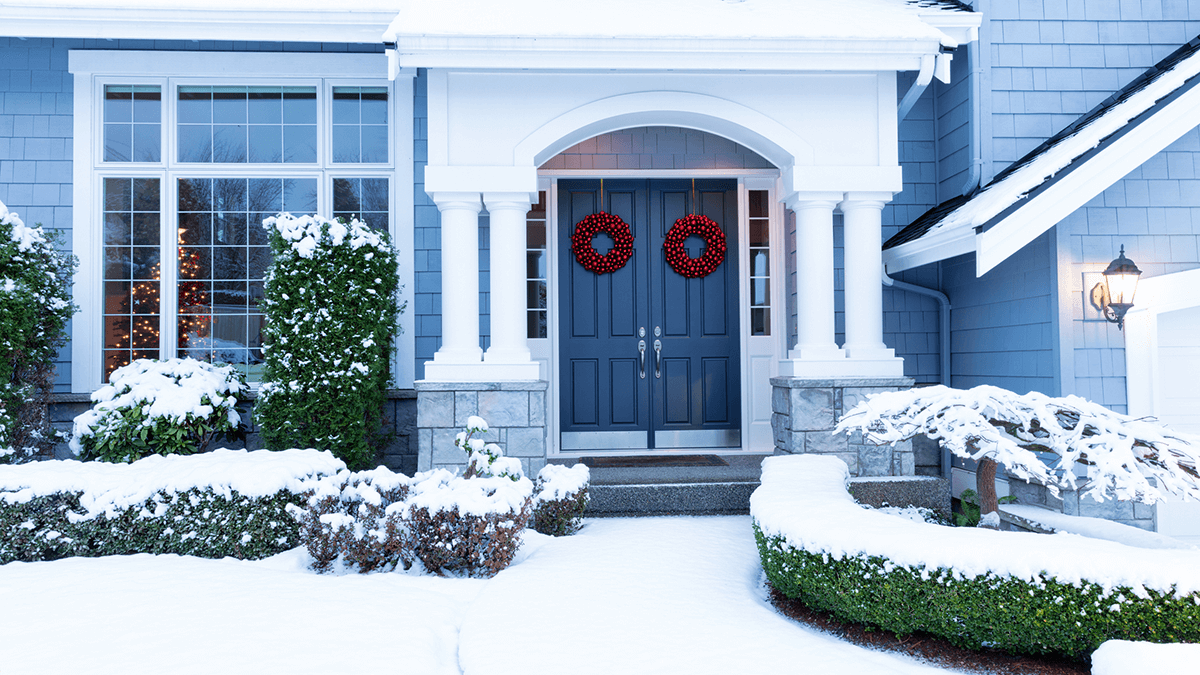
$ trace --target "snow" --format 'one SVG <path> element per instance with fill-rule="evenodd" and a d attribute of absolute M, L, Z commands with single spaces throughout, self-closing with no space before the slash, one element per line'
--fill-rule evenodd
<path fill-rule="evenodd" d="M 1159 644 L 1113 640 L 1102 644 L 1092 655 L 1091 670 L 1092 675 L 1141 675 L 1147 673 L 1158 675 L 1194 675 L 1200 667 L 1200 644 Z"/>
<path fill-rule="evenodd" d="M 511 513 L 515 516 L 521 512 L 527 500 L 532 496 L 533 483 L 524 477 L 514 480 L 506 476 L 462 478 L 444 469 L 439 469 L 418 474 L 411 480 L 409 498 L 402 504 L 397 504 L 392 508 L 403 508 L 407 515 L 413 508 L 424 507 L 431 513 L 456 510 L 460 513 L 483 517 L 492 514 Z"/>
<path fill-rule="evenodd" d="M 407 37 L 450 37 L 603 38 L 607 40 L 626 38 L 688 39 L 759 39 L 936 40 L 951 48 L 958 43 L 920 19 L 920 14 L 933 15 L 951 11 L 934 7 L 921 8 L 904 0 L 746 0 L 742 2 L 714 0 L 609 0 L 602 5 L 578 5 L 568 8 L 559 0 L 514 0 L 499 5 L 491 0 L 444 0 L 437 2 L 402 0 L 395 5 L 400 12 L 383 36 L 384 42 L 402 41 Z"/>
<path fill-rule="evenodd" d="M 1032 521 L 1052 530 L 1112 541 L 1139 548 L 1164 549 L 1195 549 L 1192 545 L 1173 538 L 1127 525 L 1100 518 L 1073 516 L 1032 505 L 1012 504 L 1000 504 L 1000 510 L 1026 520 Z"/>
<path fill-rule="evenodd" d="M 0 660 L 5 675 L 69 672 L 137 674 L 382 672 L 433 675 L 650 674 L 727 675 L 731 673 L 792 673 L 801 664 L 806 675 L 861 673 L 905 675 L 946 672 L 897 655 L 867 650 L 813 631 L 780 615 L 767 603 L 749 518 L 741 517 L 611 519 L 587 521 L 580 534 L 557 539 L 529 532 L 513 566 L 489 580 L 439 577 L 405 573 L 318 575 L 307 570 L 308 555 L 301 548 L 256 562 L 142 555 L 0 565 Z"/>
<path fill-rule="evenodd" d="M 0 225 L 11 225 L 10 238 L 17 243 L 19 252 L 28 252 L 37 245 L 48 243 L 41 227 L 29 227 L 21 220 L 16 212 L 12 212 L 0 201 Z M 12 282 L 6 279 L 6 285 Z M 5 291 L 12 291 L 6 287 Z"/>
<path fill-rule="evenodd" d="M 343 224 L 337 221 L 309 215 L 297 217 L 286 213 L 266 218 L 263 222 L 263 227 L 268 230 L 275 229 L 301 258 L 312 258 L 319 245 L 326 242 L 325 236 L 329 245 L 340 246 L 349 238 L 350 247 L 356 250 L 364 246 L 371 246 L 382 251 L 387 251 L 387 245 L 376 231 L 372 230 L 356 218 L 352 218 L 348 224 Z"/>
<path fill-rule="evenodd" d="M 946 568 L 967 579 L 988 574 L 1034 581 L 1041 575 L 1076 585 L 1092 581 L 1108 591 L 1125 585 L 1136 593 L 1145 587 L 1181 596 L 1200 591 L 1200 551 L 1148 549 L 1066 533 L 1051 535 L 920 524 L 859 507 L 845 489 L 849 478 L 846 464 L 836 457 L 809 455 L 767 457 L 762 463 L 762 485 L 751 495 L 751 513 L 766 536 L 783 536 L 790 546 L 840 559 L 847 556 L 884 556 L 899 566 L 930 570 Z"/>
<path fill-rule="evenodd" d="M 295 449 L 276 452 L 218 449 L 212 452 L 187 456 L 150 456 L 128 464 L 56 460 L 16 465 L 0 465 L 0 500 L 20 503 L 59 492 L 82 492 L 81 505 L 85 511 L 78 519 L 89 519 L 101 514 L 113 515 L 131 506 L 144 503 L 159 491 L 182 492 L 194 488 L 210 488 L 218 494 L 227 495 L 232 491 L 251 498 L 270 496 L 281 490 L 301 493 L 306 488 L 305 481 L 320 476 L 334 474 L 345 468 L 345 464 L 326 451 Z"/>
<path fill-rule="evenodd" d="M 1111 108 L 1072 135 L 1056 143 L 1029 163 L 986 187 L 970 200 L 948 214 L 924 235 L 949 228 L 962 229 L 983 225 L 1084 154 L 1097 146 L 1106 138 L 1126 125 L 1200 72 L 1200 55 L 1195 55 L 1180 62 L 1142 90 Z"/>
<path fill-rule="evenodd" d="M 590 471 L 586 465 L 578 463 L 570 467 L 564 465 L 548 464 L 539 472 L 537 478 L 539 482 L 540 488 L 536 501 L 553 501 L 564 498 L 577 493 L 588 485 L 590 477 Z"/>

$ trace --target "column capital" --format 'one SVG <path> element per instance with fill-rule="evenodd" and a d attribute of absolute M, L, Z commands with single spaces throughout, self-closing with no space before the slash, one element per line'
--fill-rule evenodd
<path fill-rule="evenodd" d="M 519 210 L 523 213 L 528 211 L 530 206 L 537 197 L 525 192 L 485 192 L 483 195 L 483 202 L 489 211 L 502 209 Z"/>
<path fill-rule="evenodd" d="M 833 208 L 843 200 L 843 192 L 796 191 L 790 194 L 783 200 L 786 206 L 794 211 L 803 208 Z"/>
<path fill-rule="evenodd" d="M 882 208 L 892 200 L 893 195 L 889 192 L 870 192 L 859 191 L 855 192 L 846 192 L 841 203 L 843 210 L 847 205 L 854 206 L 877 208 Z"/>
<path fill-rule="evenodd" d="M 449 192 L 442 191 L 428 193 L 441 212 L 452 209 L 459 210 L 472 210 L 478 214 L 482 209 L 482 203 L 480 193 L 476 192 Z"/>

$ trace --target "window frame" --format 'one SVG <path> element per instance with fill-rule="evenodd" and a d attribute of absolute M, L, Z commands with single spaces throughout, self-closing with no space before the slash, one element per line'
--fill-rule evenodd
<path fill-rule="evenodd" d="M 72 249 L 80 261 L 72 294 L 81 311 L 74 317 L 71 346 L 71 392 L 88 394 L 103 385 L 103 187 L 105 178 L 160 178 L 160 206 L 160 358 L 176 357 L 178 271 L 172 262 L 177 254 L 176 228 L 178 180 L 186 178 L 317 178 L 317 213 L 328 218 L 333 210 L 333 182 L 335 178 L 388 178 L 388 230 L 400 253 L 401 289 L 412 288 L 411 246 L 402 242 L 412 242 L 412 190 L 399 187 L 413 185 L 412 98 L 412 70 L 402 71 L 395 81 L 388 81 L 385 54 L 245 52 L 173 52 L 70 50 L 69 70 L 74 76 L 74 195 Z M 178 161 L 177 123 L 178 87 L 197 84 L 245 86 L 313 86 L 317 94 L 317 161 L 313 163 L 186 163 Z M 160 133 L 161 160 L 156 163 L 104 161 L 103 113 L 106 85 L 160 85 L 163 106 Z M 388 90 L 388 163 L 332 163 L 332 94 L 334 86 L 386 86 Z M 392 351 L 392 365 L 397 387 L 411 387 L 414 367 Z M 402 329 L 395 346 L 399 353 L 412 353 L 411 313 L 401 314 Z"/>

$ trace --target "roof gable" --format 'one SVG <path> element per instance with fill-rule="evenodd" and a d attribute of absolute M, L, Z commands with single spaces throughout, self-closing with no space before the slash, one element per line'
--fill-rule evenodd
<path fill-rule="evenodd" d="M 885 243 L 884 261 L 890 271 L 898 271 L 972 251 L 977 252 L 977 272 L 980 276 L 1197 125 L 1200 113 L 1200 37 L 1190 41 L 994 177 L 987 185 L 964 197 L 956 197 L 928 211 Z"/>

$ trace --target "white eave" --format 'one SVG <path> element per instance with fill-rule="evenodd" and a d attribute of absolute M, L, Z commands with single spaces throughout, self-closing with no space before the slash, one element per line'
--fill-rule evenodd
<path fill-rule="evenodd" d="M 93 0 L 6 0 L 0 3 L 0 35 L 12 37 L 111 39 L 285 42 L 330 42 L 379 44 L 381 34 L 395 15 L 395 0 L 347 0 L 337 4 L 319 0 L 126 0 L 119 2 L 100 2 Z"/>
<path fill-rule="evenodd" d="M 1195 127 L 1200 121 L 1200 88 L 1193 79 L 1200 75 L 1200 51 L 1178 62 L 1147 85 L 1114 104 L 1071 133 L 1052 144 L 941 217 L 928 231 L 916 238 L 883 251 L 883 260 L 889 274 L 970 252 L 976 253 L 976 273 L 980 277 Z"/>
<path fill-rule="evenodd" d="M 922 56 L 952 48 L 976 38 L 981 15 L 971 12 L 921 8 L 901 0 L 609 0 L 602 3 L 565 3 L 560 0 L 510 0 L 501 4 L 490 0 L 399 0 L 399 12 L 382 38 L 395 45 L 396 63 L 401 66 L 464 68 L 589 68 L 786 71 L 805 70 L 914 70 L 920 67 Z"/>

